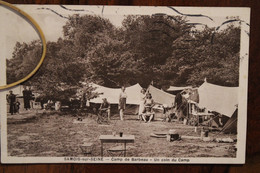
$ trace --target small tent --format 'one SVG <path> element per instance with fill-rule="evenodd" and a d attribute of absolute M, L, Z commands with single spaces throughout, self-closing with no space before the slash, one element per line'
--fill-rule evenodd
<path fill-rule="evenodd" d="M 175 101 L 175 96 L 157 88 L 151 85 L 150 85 L 147 90 L 150 92 L 155 103 L 162 104 L 162 105 L 165 104 L 169 106 L 170 106 L 174 105 Z"/>
<path fill-rule="evenodd" d="M 237 108 L 231 117 L 226 123 L 221 131 L 225 133 L 237 133 L 237 120 L 238 110 Z"/>
<path fill-rule="evenodd" d="M 114 107 L 114 111 L 117 106 L 119 102 L 119 97 L 121 90 L 121 88 L 110 88 L 91 83 L 90 85 L 94 88 L 95 88 L 94 92 L 96 92 L 100 94 L 99 96 L 90 100 L 90 103 L 95 104 L 101 104 L 102 102 L 102 98 L 106 98 L 108 102 L 112 105 L 112 110 Z M 127 114 L 134 114 L 138 113 L 138 110 L 140 102 L 140 92 L 142 88 L 139 84 L 135 84 L 135 85 L 128 87 L 126 87 L 126 91 L 125 89 L 127 95 L 126 104 L 127 104 L 125 112 Z"/>
<path fill-rule="evenodd" d="M 230 117 L 232 116 L 236 109 L 236 105 L 238 104 L 238 87 L 227 87 L 211 84 L 205 81 L 198 89 L 199 97 L 199 107 L 204 107 L 208 109 L 208 110 L 215 111 L 222 114 L 227 116 Z"/>

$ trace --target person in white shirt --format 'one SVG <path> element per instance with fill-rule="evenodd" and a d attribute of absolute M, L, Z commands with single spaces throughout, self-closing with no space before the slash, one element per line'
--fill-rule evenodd
<path fill-rule="evenodd" d="M 127 95 L 125 91 L 125 87 L 123 85 L 121 89 L 122 90 L 119 96 L 119 103 L 118 107 L 120 116 L 120 119 L 123 120 L 124 112 L 124 111 L 126 107 L 126 103 Z"/>
<path fill-rule="evenodd" d="M 142 89 L 140 95 L 140 100 L 139 109 L 138 118 L 140 121 L 141 117 L 141 116 L 144 111 L 144 104 L 146 97 L 146 93 L 144 89 Z"/>

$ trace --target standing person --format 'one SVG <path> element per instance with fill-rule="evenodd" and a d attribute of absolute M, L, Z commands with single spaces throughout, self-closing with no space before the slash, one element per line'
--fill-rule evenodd
<path fill-rule="evenodd" d="M 23 93 L 24 107 L 26 110 L 30 109 L 30 94 L 27 88 L 28 87 L 24 87 Z"/>
<path fill-rule="evenodd" d="M 182 96 L 180 92 L 176 94 L 175 101 L 175 106 L 177 109 L 178 110 L 182 104 Z"/>
<path fill-rule="evenodd" d="M 31 87 L 28 87 L 28 95 L 29 99 L 30 107 L 31 108 L 33 109 L 34 100 L 34 96 L 32 92 Z"/>
<path fill-rule="evenodd" d="M 11 114 L 12 116 L 14 114 L 16 110 L 15 111 L 16 107 L 16 96 L 14 95 L 12 89 L 11 91 L 10 89 L 9 94 L 7 98 L 8 104 L 9 102 L 10 107 L 9 111 Z"/>
<path fill-rule="evenodd" d="M 87 102 L 86 98 L 86 94 L 84 91 L 83 93 L 80 100 L 80 106 L 81 110 L 85 110 L 84 109 L 86 106 L 86 102 Z"/>
<path fill-rule="evenodd" d="M 140 95 L 140 102 L 139 107 L 138 118 L 140 121 L 141 117 L 141 116 L 144 111 L 144 104 L 146 96 L 146 94 L 145 89 L 142 89 Z"/>
<path fill-rule="evenodd" d="M 119 109 L 120 119 L 123 120 L 124 112 L 124 111 L 126 107 L 126 103 L 127 95 L 125 91 L 125 87 L 123 86 L 122 86 L 120 95 L 119 96 L 119 108 L 118 106 Z"/>
<path fill-rule="evenodd" d="M 36 99 L 38 99 L 35 101 L 40 102 L 41 108 L 42 109 L 44 109 L 44 103 L 46 102 L 44 94 L 40 94 Z"/>

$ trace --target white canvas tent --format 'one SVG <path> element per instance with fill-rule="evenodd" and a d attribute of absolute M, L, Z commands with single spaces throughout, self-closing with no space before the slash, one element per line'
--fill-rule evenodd
<path fill-rule="evenodd" d="M 90 103 L 94 104 L 98 104 L 102 103 L 102 98 L 106 98 L 111 105 L 112 103 L 112 112 L 117 113 L 118 113 L 117 106 L 119 102 L 119 97 L 121 90 L 121 88 L 110 88 L 91 83 L 90 85 L 95 88 L 94 92 L 96 92 L 100 94 L 99 96 L 95 98 L 90 100 Z M 126 101 L 126 109 L 124 113 L 127 114 L 137 114 L 138 112 L 140 101 L 141 100 L 140 97 L 141 92 L 140 92 L 142 88 L 139 84 L 135 84 L 135 85 L 128 87 L 126 87 L 127 98 Z"/>
<path fill-rule="evenodd" d="M 121 88 L 110 88 L 102 86 L 92 83 L 91 86 L 95 88 L 97 88 L 93 91 L 101 94 L 99 96 L 95 98 L 90 100 L 91 103 L 102 103 L 102 98 L 107 98 L 108 102 L 109 102 L 112 104 L 118 104 L 119 102 L 119 97 L 121 90 Z M 126 87 L 127 99 L 125 104 L 138 105 L 140 104 L 140 92 L 142 88 L 139 84 L 135 84 L 135 85 L 128 87 Z"/>
<path fill-rule="evenodd" d="M 200 107 L 204 107 L 212 111 L 215 111 L 220 113 L 229 117 L 231 117 L 236 109 L 236 105 L 238 104 L 238 87 L 227 87 L 211 84 L 205 81 L 198 89 L 199 95 L 199 105 Z"/>
<path fill-rule="evenodd" d="M 175 101 L 175 96 L 171 94 L 164 92 L 164 91 L 157 88 L 151 85 L 148 88 L 148 90 L 151 94 L 153 99 L 155 102 L 156 103 L 161 104 L 165 104 L 169 106 L 170 106 L 174 105 Z"/>

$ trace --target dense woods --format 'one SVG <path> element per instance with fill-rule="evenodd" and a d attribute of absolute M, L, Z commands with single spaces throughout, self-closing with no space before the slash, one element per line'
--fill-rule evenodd
<path fill-rule="evenodd" d="M 93 82 L 108 87 L 118 87 L 122 85 L 128 86 L 138 83 L 143 87 L 147 87 L 152 82 L 157 87 L 165 89 L 171 85 L 178 86 L 188 86 L 186 85 L 198 86 L 202 84 L 205 77 L 210 83 L 226 86 L 238 86 L 239 72 L 240 29 L 239 25 L 229 24 L 224 28 L 216 32 L 216 28 L 210 28 L 206 26 L 198 28 L 195 24 L 191 24 L 183 17 L 177 16 L 157 15 L 147 16 L 129 15 L 123 21 L 121 27 L 116 27 L 107 19 L 98 16 L 84 15 L 86 16 L 72 15 L 63 28 L 63 38 L 59 38 L 56 42 L 47 42 L 47 54 L 44 62 L 39 70 L 25 85 L 35 85 L 42 92 L 50 96 L 67 98 L 74 94 L 76 88 L 82 87 L 82 82 Z M 39 41 L 34 41 L 30 43 L 17 43 L 13 53 L 12 59 L 7 60 L 7 82 L 10 83 L 19 79 L 29 73 L 35 66 L 37 62 L 35 58 L 40 57 L 41 51 L 41 45 Z"/>

